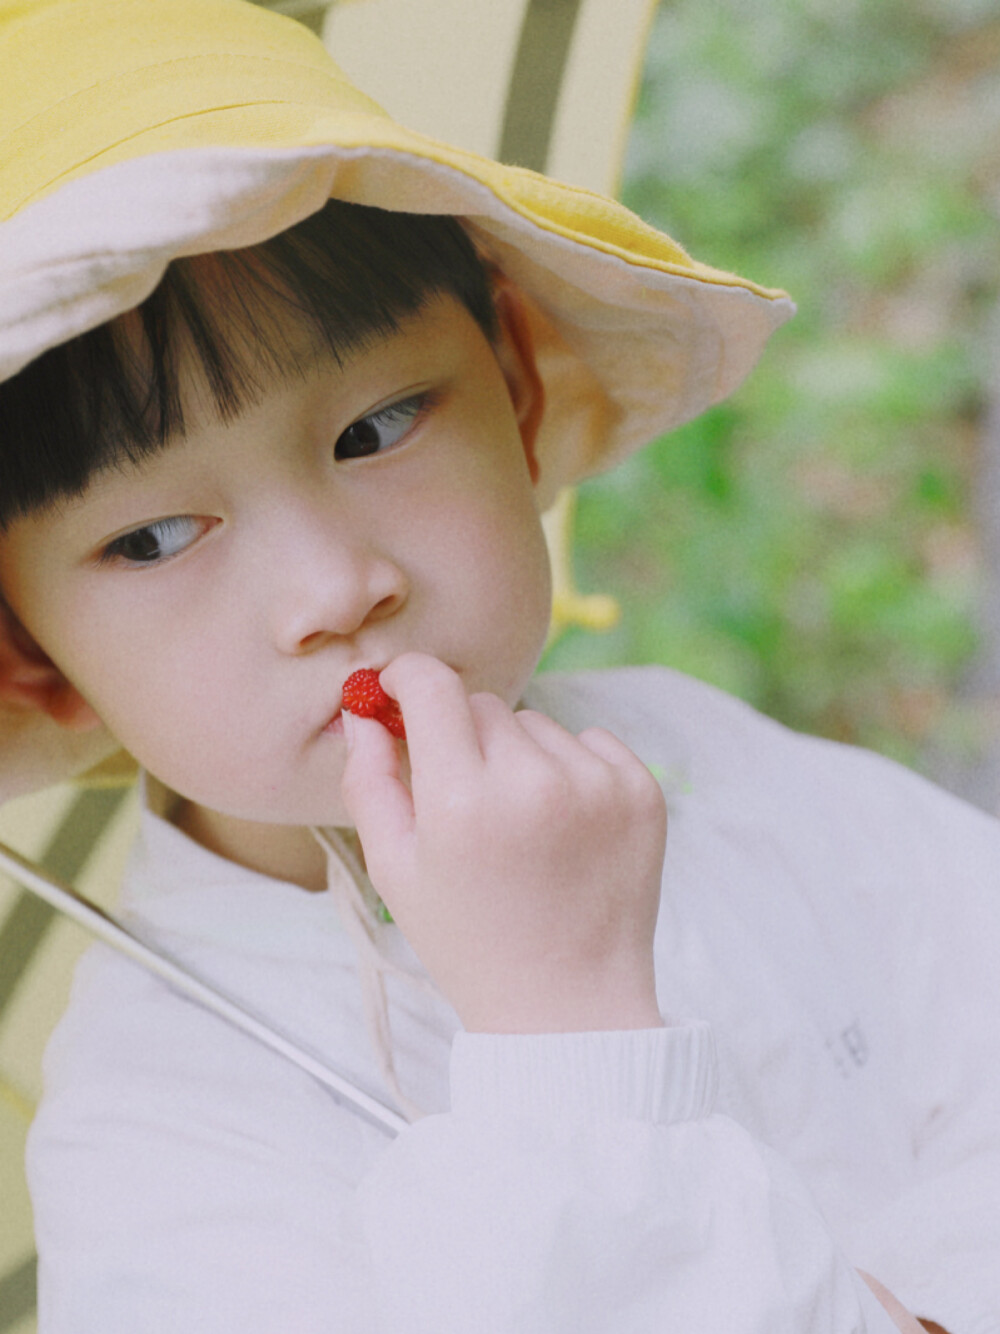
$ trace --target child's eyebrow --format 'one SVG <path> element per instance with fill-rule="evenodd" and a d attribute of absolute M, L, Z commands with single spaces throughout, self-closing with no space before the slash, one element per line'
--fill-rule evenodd
<path fill-rule="evenodd" d="M 255 368 L 252 383 L 242 386 L 239 397 L 223 410 L 213 395 L 204 374 L 199 367 L 196 386 L 188 383 L 184 397 L 189 400 L 184 405 L 183 416 L 171 421 L 167 429 L 153 442 L 123 436 L 110 443 L 104 456 L 91 470 L 78 497 L 82 499 L 95 488 L 116 478 L 136 479 L 165 456 L 191 443 L 191 434 L 214 424 L 229 427 L 246 420 L 270 397 L 292 383 L 330 376 L 347 376 L 354 365 L 400 335 L 398 330 L 374 333 L 339 352 L 331 348 L 319 337 L 307 337 L 296 351 L 277 365 Z"/>

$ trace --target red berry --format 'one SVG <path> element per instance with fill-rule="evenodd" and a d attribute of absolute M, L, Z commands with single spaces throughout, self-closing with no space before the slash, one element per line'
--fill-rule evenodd
<path fill-rule="evenodd" d="M 378 673 L 372 668 L 358 669 L 348 677 L 344 684 L 342 694 L 342 707 L 357 716 L 377 719 L 395 738 L 406 739 L 402 716 L 397 702 L 388 695 L 381 686 Z"/>
<path fill-rule="evenodd" d="M 373 717 L 389 703 L 389 697 L 381 686 L 378 673 L 374 669 L 367 668 L 356 671 L 349 676 L 343 685 L 342 700 L 343 707 L 360 717 Z"/>
<path fill-rule="evenodd" d="M 393 700 L 391 704 L 391 709 L 377 715 L 377 719 L 396 739 L 405 740 L 406 736 L 403 718 L 397 703 Z"/>

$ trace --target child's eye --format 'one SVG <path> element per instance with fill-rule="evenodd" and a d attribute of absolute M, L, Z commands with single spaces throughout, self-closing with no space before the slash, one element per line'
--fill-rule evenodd
<path fill-rule="evenodd" d="M 335 458 L 341 460 L 369 456 L 389 448 L 403 438 L 420 414 L 426 402 L 426 395 L 421 394 L 402 400 L 363 417 L 347 428 L 338 438 L 335 447 Z"/>
<path fill-rule="evenodd" d="M 190 516 L 175 516 L 143 526 L 112 540 L 102 551 L 99 558 L 101 565 L 118 559 L 134 565 L 148 565 L 155 564 L 178 554 L 192 544 L 204 531 L 206 521 Z"/>

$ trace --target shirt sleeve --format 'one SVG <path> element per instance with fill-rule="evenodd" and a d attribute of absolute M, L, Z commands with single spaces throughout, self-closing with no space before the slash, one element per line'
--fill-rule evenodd
<path fill-rule="evenodd" d="M 384 1328 L 420 1334 L 474 1328 L 487 1334 L 648 1334 L 691 1328 L 706 1334 L 844 1334 L 895 1328 L 836 1246 L 811 1199 L 789 1167 L 714 1110 L 715 1058 L 709 1026 L 692 1024 L 637 1032 L 524 1036 L 458 1035 L 452 1057 L 452 1114 L 423 1119 L 385 1153 L 360 1190 L 368 1248 L 380 1278 L 378 1298 Z"/>
<path fill-rule="evenodd" d="M 301 1072 L 117 959 L 102 969 L 101 1024 L 80 1005 L 58 1031 L 46 1061 L 50 1091 L 32 1133 L 28 1163 L 40 1245 L 40 1334 L 169 1334 L 188 1328 L 214 1334 L 469 1334 L 643 1334 L 689 1329 L 711 1334 L 891 1334 L 893 1326 L 838 1250 L 794 1172 L 712 1108 L 716 1073 L 711 1030 L 703 1024 L 636 1032 L 515 1037 L 458 1035 L 452 1053 L 452 1110 L 420 1121 L 389 1144 Z"/>

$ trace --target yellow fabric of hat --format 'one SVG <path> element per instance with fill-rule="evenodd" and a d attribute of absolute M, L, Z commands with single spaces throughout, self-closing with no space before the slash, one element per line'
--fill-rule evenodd
<path fill-rule="evenodd" d="M 8 378 L 46 350 L 141 303 L 174 257 L 259 243 L 316 211 L 330 196 L 393 210 L 456 214 L 527 301 L 547 405 L 538 444 L 543 496 L 551 500 L 561 486 L 611 466 L 648 440 L 697 414 L 735 390 L 757 359 L 769 334 L 794 312 L 787 296 L 694 262 L 679 245 L 606 198 L 448 146 L 399 126 L 345 78 L 321 42 L 300 24 L 242 0 L 0 0 L 0 380 Z M 27 765 L 13 762 L 35 720 L 0 718 L 0 800 L 80 768 L 94 758 L 93 739 L 49 735 Z"/>

